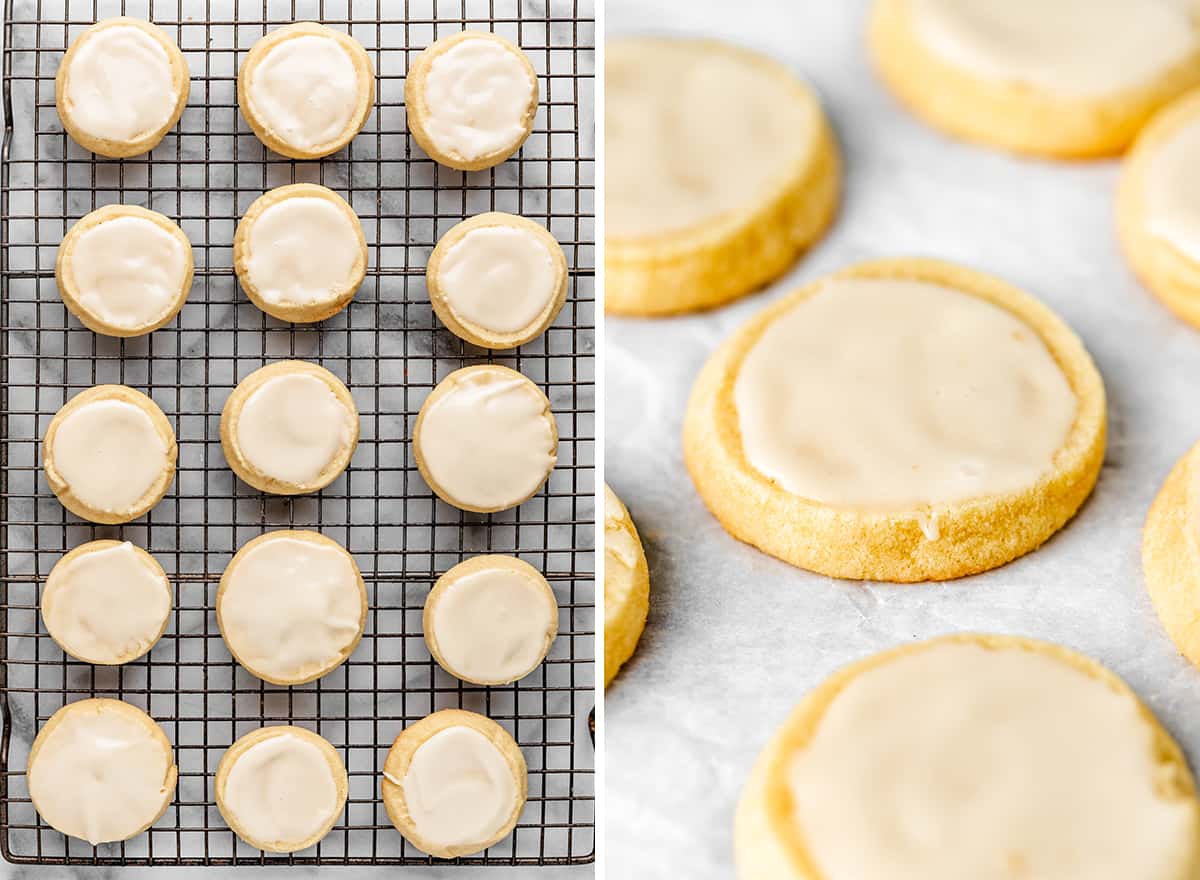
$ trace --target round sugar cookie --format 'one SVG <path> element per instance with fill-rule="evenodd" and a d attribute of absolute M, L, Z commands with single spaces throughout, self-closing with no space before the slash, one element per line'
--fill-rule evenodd
<path fill-rule="evenodd" d="M 663 315 L 713 307 L 753 291 L 784 273 L 822 234 L 835 214 L 840 188 L 840 162 L 834 138 L 815 93 L 789 69 L 765 56 L 714 40 L 623 38 L 607 42 L 605 65 L 605 309 L 612 314 Z"/>
<path fill-rule="evenodd" d="M 605 684 L 610 683 L 624 663 L 632 656 L 645 626 L 649 609 L 649 571 L 642 544 L 634 523 L 626 507 L 606 484 L 604 503 L 604 600 L 605 622 L 604 630 Z"/>
<path fill-rule="evenodd" d="M 178 121 L 189 97 L 190 85 L 188 66 L 176 42 L 162 29 L 144 20 L 122 16 L 101 20 L 80 34 L 71 44 L 61 62 L 55 80 L 55 98 L 59 117 L 67 133 L 83 147 L 103 157 L 118 158 L 136 156 L 152 150 Z"/>
<path fill-rule="evenodd" d="M 291 853 L 313 846 L 324 837 L 343 813 L 348 795 L 348 773 L 336 749 L 324 738 L 306 729 L 294 726 L 279 725 L 260 728 L 240 737 L 225 753 L 218 765 L 215 782 L 215 797 L 221 815 L 241 840 L 266 852 Z"/>
<path fill-rule="evenodd" d="M 876 0 L 869 22 L 868 43 L 875 66 L 887 87 L 918 116 L 953 136 L 1025 154 L 1081 159 L 1122 153 L 1155 109 L 1200 82 L 1200 19 L 1191 0 L 1053 0 L 1004 0 Z"/>
<path fill-rule="evenodd" d="M 175 795 L 177 774 L 171 743 L 159 725 L 141 709 L 119 700 L 103 698 L 71 702 L 55 712 L 38 733 L 29 752 L 27 780 L 31 801 L 43 820 L 58 831 L 96 845 L 126 840 L 150 828 L 164 813 Z"/>
<path fill-rule="evenodd" d="M 503 37 L 489 32 L 466 31 L 435 41 L 415 58 L 405 78 L 405 102 L 410 133 L 424 151 L 438 163 L 462 171 L 476 171 L 499 165 L 518 150 L 532 131 L 538 102 L 537 73 L 521 50 Z"/>
<path fill-rule="evenodd" d="M 568 284 L 567 262 L 562 248 L 544 226 L 513 214 L 490 212 L 467 219 L 451 228 L 438 242 L 428 262 L 426 277 L 431 304 L 438 317 L 456 336 L 481 347 L 498 350 L 518 347 L 542 334 L 556 318 L 565 301 Z"/>
<path fill-rule="evenodd" d="M 88 213 L 70 228 L 59 247 L 55 265 L 56 282 L 65 306 L 89 329 L 107 336 L 130 337 L 146 334 L 169 323 L 183 306 L 191 288 L 194 264 L 191 244 L 179 226 L 162 214 L 133 205 L 110 205 Z"/>
<path fill-rule="evenodd" d="M 273 31 L 255 42 L 238 71 L 237 84 L 238 104 L 244 119 L 264 145 L 275 152 L 293 159 L 318 159 L 342 149 L 361 131 L 371 113 L 374 97 L 374 69 L 363 45 L 345 33 L 314 22 L 299 22 Z"/>
<path fill-rule="evenodd" d="M 798 705 L 760 754 L 738 804 L 734 834 L 737 877 L 743 880 L 957 880 L 986 877 L 1031 880 L 1189 880 L 1200 868 L 1200 812 L 1192 776 L 1182 751 L 1126 684 L 1097 662 L 1058 645 L 1010 636 L 960 634 L 907 644 L 861 660 L 830 676 Z"/>
<path fill-rule="evenodd" d="M 710 358 L 693 387 L 684 425 L 684 458 L 702 498 L 730 534 L 798 567 L 837 577 L 905 582 L 955 578 L 996 567 L 1038 547 L 1069 520 L 1090 493 L 1100 471 L 1105 444 L 1105 392 L 1100 376 L 1078 337 L 1046 306 L 1000 280 L 953 264 L 927 259 L 892 259 L 858 264 L 776 301 L 740 329 Z"/>
<path fill-rule="evenodd" d="M 1168 634 L 1181 653 L 1195 665 L 1200 666 L 1200 622 L 1195 611 L 1200 605 L 1200 445 L 1188 452 L 1172 469 L 1151 507 L 1144 526 L 1142 544 L 1142 561 L 1148 592 L 1159 618 Z"/>
<path fill-rule="evenodd" d="M 165 494 L 174 479 L 178 449 L 174 432 L 162 410 L 146 395 L 124 385 L 100 385 L 85 390 L 68 401 L 53 417 L 43 441 L 43 469 L 51 489 L 67 510 L 94 523 L 117 524 L 132 521 L 149 511 Z"/>
<path fill-rule="evenodd" d="M 517 744 L 506 730 L 487 717 L 463 710 L 440 710 L 405 728 L 392 745 L 385 762 L 381 790 L 387 814 L 399 832 L 420 851 L 439 858 L 454 858 L 481 852 L 512 833 L 528 796 L 527 765 Z"/>

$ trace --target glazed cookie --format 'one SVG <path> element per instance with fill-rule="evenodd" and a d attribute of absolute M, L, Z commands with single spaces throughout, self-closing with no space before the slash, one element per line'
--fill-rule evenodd
<path fill-rule="evenodd" d="M 178 451 L 174 431 L 160 408 L 147 396 L 124 385 L 101 385 L 85 390 L 68 401 L 52 419 L 43 442 L 43 465 L 48 484 L 65 508 L 78 516 L 96 523 L 117 524 L 130 521 L 148 512 L 165 494 L 174 478 Z"/>
<path fill-rule="evenodd" d="M 512 737 L 494 721 L 472 712 L 450 709 L 433 713 L 403 730 L 391 747 L 383 769 L 382 796 L 389 818 L 402 835 L 421 851 L 440 858 L 454 858 L 481 852 L 512 833 L 528 794 L 527 768 L 523 755 Z"/>
<path fill-rule="evenodd" d="M 838 200 L 840 173 L 836 144 L 815 94 L 787 68 L 759 54 L 716 41 L 641 38 L 609 40 L 605 64 L 605 307 L 608 312 L 635 315 L 662 315 L 713 307 L 743 295 L 780 276 L 832 221 Z"/>
<path fill-rule="evenodd" d="M 54 269 L 58 288 L 65 305 L 89 330 L 109 336 L 130 337 L 146 334 L 169 323 L 181 309 L 189 293 L 193 275 L 192 246 L 178 225 L 162 214 L 133 205 L 109 205 L 89 213 L 70 228 L 59 248 Z"/>
<path fill-rule="evenodd" d="M 314 184 L 293 184 L 272 189 L 255 200 L 239 222 L 234 237 L 234 268 L 244 292 L 259 309 L 283 321 L 310 324 L 331 317 L 349 304 L 361 284 L 367 268 L 368 248 L 359 218 L 347 202 L 329 188 Z"/>
<path fill-rule="evenodd" d="M 645 626 L 649 608 L 649 571 L 640 538 L 627 508 L 606 484 L 604 507 L 604 560 L 604 600 L 605 622 L 604 629 L 605 685 L 611 682 L 621 667 L 633 654 Z"/>
<path fill-rule="evenodd" d="M 51 570 L 42 593 L 40 608 L 46 630 L 64 652 L 83 662 L 99 665 L 119 665 L 147 654 L 166 630 L 172 605 L 172 588 L 161 566 L 149 553 L 127 541 L 96 540 L 77 547 L 61 558 Z"/>
<path fill-rule="evenodd" d="M 515 215 L 493 212 L 472 217 L 451 228 L 437 243 L 426 269 L 427 287 L 434 312 L 455 335 L 475 345 L 491 349 L 511 349 L 539 337 L 554 320 L 564 304 L 567 291 L 567 263 L 562 248 L 544 226 Z"/>
<path fill-rule="evenodd" d="M 1200 154 L 1200 89 L 1175 102 L 1155 117 L 1141 132 L 1122 168 L 1117 197 L 1117 225 L 1124 252 L 1142 281 L 1180 318 L 1200 328 L 1200 183 L 1195 173 L 1195 157 Z"/>
<path fill-rule="evenodd" d="M 126 840 L 146 830 L 164 814 L 175 793 L 177 774 L 171 743 L 157 723 L 141 709 L 116 699 L 89 699 L 67 704 L 54 713 L 40 730 L 29 752 L 27 779 L 31 800 L 40 817 L 57 830 L 95 845 Z"/>
<path fill-rule="evenodd" d="M 282 530 L 265 533 L 241 547 L 222 574 L 216 598 L 217 622 L 227 647 L 239 663 L 256 677 L 280 686 L 298 685 L 320 678 L 341 664 L 356 648 L 362 636 L 368 609 L 367 597 L 362 576 L 351 555 L 341 545 L 315 532 Z"/>
<path fill-rule="evenodd" d="M 1079 338 L 1043 304 L 999 280 L 949 263 L 916 258 L 866 262 L 809 285 L 765 309 L 716 351 L 696 381 L 684 420 L 685 460 L 703 500 L 732 535 L 798 567 L 837 577 L 907 582 L 955 578 L 997 567 L 1038 547 L 1071 518 L 1095 485 L 1105 450 L 1105 394 L 1101 379 Z"/>
<path fill-rule="evenodd" d="M 334 153 L 348 144 L 366 124 L 373 104 L 374 70 L 363 45 L 345 33 L 311 22 L 300 22 L 277 29 L 256 41 L 239 70 L 237 81 L 238 105 L 247 123 L 262 142 L 272 151 L 294 159 L 315 159 Z"/>
<path fill-rule="evenodd" d="M 447 672 L 467 682 L 490 686 L 507 684 L 527 676 L 543 662 L 558 632 L 558 608 L 555 595 L 545 577 L 529 564 L 513 556 L 487 555 L 474 557 L 456 565 L 439 577 L 424 604 L 423 623 L 424 638 L 432 656 Z"/>
<path fill-rule="evenodd" d="M 1014 637 L 964 634 L 911 643 L 862 660 L 833 675 L 801 702 L 760 755 L 738 805 L 734 832 L 737 876 L 743 880 L 811 880 L 1013 878 L 1033 880 L 1190 880 L 1200 869 L 1200 814 L 1191 773 L 1182 751 L 1124 682 L 1093 660 L 1057 645 Z"/>
<path fill-rule="evenodd" d="M 190 83 L 187 65 L 175 41 L 162 29 L 144 20 L 117 16 L 96 23 L 75 39 L 61 62 L 55 81 L 55 96 L 59 117 L 67 133 L 84 148 L 103 156 L 119 159 L 151 151 L 178 121 L 189 97 Z"/>
<path fill-rule="evenodd" d="M 1175 465 L 1151 507 L 1144 527 L 1142 549 L 1143 566 L 1149 595 L 1166 631 L 1181 653 L 1194 664 L 1200 667 L 1200 622 L 1195 611 L 1200 600 L 1200 446 L 1196 446 Z"/>
<path fill-rule="evenodd" d="M 870 22 L 868 39 L 873 60 L 885 84 L 919 117 L 954 136 L 1022 153 L 1077 159 L 1122 153 L 1154 110 L 1200 81 L 1200 19 L 1191 0 L 1057 0 L 1051 3 L 1027 0 L 876 0 Z"/>
<path fill-rule="evenodd" d="M 347 387 L 327 369 L 308 362 L 290 360 L 278 362 L 256 370 L 239 382 L 222 410 L 220 429 L 223 452 L 232 470 L 244 481 L 262 492 L 291 495 L 316 492 L 333 482 L 347 467 L 355 449 L 359 433 L 359 415 Z"/>
<path fill-rule="evenodd" d="M 413 452 L 421 475 L 439 497 L 460 509 L 487 514 L 516 506 L 531 498 L 548 479 L 556 463 L 558 430 L 547 397 L 533 382 L 514 370 L 489 363 L 456 370 L 438 384 L 422 405 L 413 432 Z"/>
<path fill-rule="evenodd" d="M 239 738 L 226 752 L 218 765 L 215 782 L 216 803 L 222 816 L 239 838 L 254 847 L 268 852 L 291 853 L 313 846 L 327 834 L 344 810 L 348 794 L 348 775 L 341 757 L 329 742 L 317 734 L 300 727 L 281 725 L 259 728 Z"/>
<path fill-rule="evenodd" d="M 535 71 L 520 49 L 504 38 L 488 32 L 466 31 L 436 41 L 416 57 L 405 79 L 405 101 L 409 128 L 414 139 L 431 158 L 443 165 L 463 171 L 481 170 L 500 164 L 519 149 L 532 130 L 538 102 L 538 83 Z"/>

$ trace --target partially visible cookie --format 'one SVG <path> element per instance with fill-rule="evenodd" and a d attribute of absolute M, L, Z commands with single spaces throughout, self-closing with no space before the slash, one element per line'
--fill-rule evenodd
<path fill-rule="evenodd" d="M 649 572 L 640 537 L 626 507 L 606 484 L 604 507 L 604 605 L 605 616 L 604 635 L 605 685 L 611 682 L 621 667 L 634 652 L 646 623 L 649 607 Z"/>
<path fill-rule="evenodd" d="M 1200 617 L 1196 614 L 1200 604 L 1200 444 L 1178 461 L 1166 479 L 1150 509 L 1144 526 L 1142 544 L 1142 561 L 1148 592 L 1161 622 L 1179 651 L 1195 665 L 1200 666 Z"/>

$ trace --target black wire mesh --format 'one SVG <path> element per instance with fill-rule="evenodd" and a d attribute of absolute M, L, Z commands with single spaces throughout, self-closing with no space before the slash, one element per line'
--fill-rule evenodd
<path fill-rule="evenodd" d="M 0 198 L 0 420 L 0 587 L 3 735 L 0 745 L 0 850 L 10 862 L 66 864 L 419 864 L 433 861 L 406 844 L 388 821 L 378 796 L 379 769 L 395 734 L 434 709 L 460 707 L 489 714 L 516 736 L 530 767 L 530 799 L 514 835 L 462 863 L 520 865 L 590 862 L 594 852 L 594 774 L 586 717 L 594 701 L 594 428 L 593 7 L 589 0 L 5 0 L 3 91 L 6 124 Z M 219 576 L 237 547 L 266 529 L 314 527 L 352 550 L 368 584 L 370 611 L 362 644 L 345 665 L 315 683 L 290 689 L 263 684 L 236 665 L 221 641 L 212 607 Z M 92 696 L 116 696 L 148 710 L 174 742 L 180 773 L 176 800 L 150 831 L 124 843 L 94 847 L 51 830 L 32 809 L 24 773 L 31 736 L 61 704 Z M 417 473 L 408 438 L 420 404 L 437 381 L 461 366 L 490 360 L 519 369 L 546 390 L 559 423 L 559 463 L 545 490 L 515 510 L 486 517 L 460 512 L 436 499 Z M 463 218 L 487 210 L 511 211 L 545 223 L 566 250 L 572 281 L 567 306 L 545 336 L 513 352 L 489 354 L 459 341 L 436 322 L 424 291 L 424 266 L 437 237 Z M 408 63 L 433 39 L 466 28 L 493 30 L 520 44 L 540 75 L 541 101 L 533 134 L 518 155 L 490 172 L 465 174 L 438 167 L 409 140 L 402 83 Z M 293 499 L 265 496 L 236 480 L 223 461 L 218 430 L 220 408 L 238 380 L 265 363 L 288 356 L 319 362 L 347 381 L 361 414 L 362 436 L 349 470 L 319 495 Z M 361 217 L 371 250 L 367 279 L 350 308 L 318 326 L 292 326 L 264 315 L 241 295 L 232 271 L 232 239 L 237 218 L 263 190 L 298 181 L 320 182 L 343 194 Z M 346 30 L 366 46 L 376 69 L 376 105 L 367 126 L 348 148 L 320 162 L 292 162 L 265 151 L 236 111 L 237 65 L 254 41 L 275 26 L 306 18 Z M 81 389 L 115 381 L 148 392 L 173 421 L 181 450 L 175 487 L 146 517 L 123 527 L 94 526 L 67 514 L 49 490 L 39 466 L 40 439 L 57 408 Z M 54 105 L 54 76 L 66 45 L 93 21 L 118 14 L 150 18 L 176 38 L 192 70 L 191 98 L 179 124 L 150 155 L 122 161 L 98 159 L 64 135 Z M 94 207 L 120 202 L 149 206 L 177 220 L 193 244 L 197 272 L 189 300 L 174 323 L 147 336 L 123 341 L 95 335 L 67 314 L 56 292 L 52 265 L 66 228 Z M 421 638 L 421 608 L 435 576 L 464 558 L 483 552 L 516 553 L 546 573 L 561 603 L 560 634 L 544 667 L 516 685 L 491 689 L 462 684 L 435 666 Z M 266 855 L 237 840 L 216 811 L 211 782 L 222 753 L 238 736 L 268 723 L 295 723 L 320 732 L 340 750 L 351 777 L 348 807 L 333 831 L 316 847 L 293 856 Z M 177 594 L 168 632 L 148 656 L 123 667 L 93 667 L 67 658 L 46 634 L 38 614 L 38 590 L 58 556 L 82 542 L 120 536 L 148 549 L 166 568 Z"/>

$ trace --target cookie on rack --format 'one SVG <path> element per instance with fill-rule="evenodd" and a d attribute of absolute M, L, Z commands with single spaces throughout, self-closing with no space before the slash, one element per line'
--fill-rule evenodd
<path fill-rule="evenodd" d="M 1142 550 L 1143 569 L 1149 594 L 1158 616 L 1171 639 L 1182 654 L 1195 665 L 1200 666 L 1200 625 L 1195 610 L 1200 602 L 1200 444 L 1188 452 L 1172 469 L 1151 507 L 1143 529 Z"/>
<path fill-rule="evenodd" d="M 543 333 L 556 318 L 565 302 L 568 284 L 567 262 L 561 246 L 543 225 L 512 214 L 488 212 L 458 223 L 439 239 L 429 260 L 426 272 L 427 288 L 434 312 L 455 335 L 475 345 L 491 349 L 509 349 L 527 343 Z"/>
<path fill-rule="evenodd" d="M 188 66 L 176 42 L 160 28 L 144 20 L 121 16 L 98 21 L 73 40 L 60 64 L 55 81 L 55 97 L 59 117 L 66 132 L 83 147 L 99 155 L 112 158 L 132 157 L 152 150 L 178 121 L 188 100 L 190 85 Z"/>
<path fill-rule="evenodd" d="M 69 703 L 55 712 L 38 733 L 29 752 L 27 778 L 30 797 L 39 815 L 56 830 L 96 845 L 126 840 L 148 829 L 163 815 L 174 796 L 178 774 L 171 744 L 160 726 L 141 709 L 120 700 L 101 698 Z"/>
<path fill-rule="evenodd" d="M 172 606 L 171 585 L 162 567 L 149 553 L 127 541 L 95 540 L 75 548 L 62 557 L 50 571 L 41 595 L 40 610 L 47 632 L 65 653 L 83 662 L 99 665 L 117 665 L 126 663 L 147 654 L 166 630 Z"/>
<path fill-rule="evenodd" d="M 219 426 L 225 459 L 238 477 L 260 491 L 284 495 L 308 494 L 326 487 L 346 469 L 355 449 L 359 434 L 359 415 L 349 390 L 335 375 L 319 365 L 290 359 L 259 368 L 240 381 L 224 405 Z"/>
<path fill-rule="evenodd" d="M 446 502 L 466 511 L 491 513 L 517 506 L 532 497 L 548 479 L 557 461 L 557 426 L 546 395 L 528 378 L 509 368 L 491 363 L 458 369 L 441 381 L 422 404 L 413 432 L 412 445 L 418 469 L 430 488 Z"/>
<path fill-rule="evenodd" d="M 313 846 L 326 836 L 343 812 L 348 798 L 348 773 L 336 749 L 320 735 L 296 726 L 279 725 L 260 728 L 241 737 L 226 751 L 217 768 L 214 790 L 217 806 L 224 819 L 241 840 L 265 852 L 292 853 Z"/>
<path fill-rule="evenodd" d="M 1200 871 L 1200 812 L 1192 774 L 1178 745 L 1124 682 L 1097 662 L 1059 645 L 1010 636 L 960 634 L 907 644 L 858 661 L 831 676 L 800 703 L 759 756 L 737 808 L 734 838 L 737 877 L 743 880 L 860 880 L 864 878 L 1087 878 L 1091 880 L 1185 880 Z"/>
<path fill-rule="evenodd" d="M 1142 130 L 1122 167 L 1117 196 L 1117 225 L 1123 250 L 1141 280 L 1175 315 L 1200 328 L 1200 189 L 1195 172 L 1195 159 L 1200 153 L 1200 90 L 1196 90 L 1165 108 Z"/>
<path fill-rule="evenodd" d="M 160 213 L 134 205 L 109 205 L 90 212 L 72 226 L 59 246 L 55 266 L 56 282 L 64 304 L 84 325 L 95 332 L 113 337 L 131 337 L 146 334 L 169 323 L 183 307 L 191 288 L 194 264 L 191 244 L 178 225 Z"/>
<path fill-rule="evenodd" d="M 605 684 L 610 683 L 624 663 L 632 656 L 644 629 L 648 615 L 650 590 L 648 565 L 637 529 L 626 507 L 606 484 L 604 504 L 604 634 Z"/>
<path fill-rule="evenodd" d="M 348 306 L 364 279 L 368 261 L 368 248 L 359 218 L 349 204 L 334 191 L 316 184 L 293 184 L 272 189 L 255 200 L 238 223 L 234 238 L 234 268 L 241 286 L 256 307 L 281 320 L 297 323 L 310 323 L 325 320 Z"/>
<path fill-rule="evenodd" d="M 525 758 L 510 734 L 493 720 L 472 712 L 449 709 L 438 711 L 405 728 L 392 745 L 385 762 L 381 786 L 383 801 L 389 817 L 401 834 L 420 851 L 441 858 L 454 858 L 481 852 L 512 833 L 529 793 Z"/>
<path fill-rule="evenodd" d="M 100 385 L 85 390 L 68 401 L 51 420 L 43 442 L 43 467 L 48 483 L 63 506 L 80 517 L 97 523 L 116 524 L 132 521 L 149 511 L 165 494 L 174 479 L 178 449 L 174 432 L 162 410 L 146 395 L 124 385 Z"/>
<path fill-rule="evenodd" d="M 374 70 L 366 50 L 357 40 L 342 32 L 314 22 L 299 22 L 275 30 L 256 41 L 239 69 L 237 80 L 238 104 L 244 119 L 260 140 L 272 151 L 293 159 L 318 159 L 342 149 L 361 131 L 371 113 L 374 97 Z"/>
<path fill-rule="evenodd" d="M 462 171 L 476 171 L 499 165 L 519 149 L 532 131 L 538 102 L 537 73 L 521 50 L 503 37 L 489 32 L 466 31 L 438 40 L 422 51 L 410 66 L 405 81 L 405 101 L 409 131 L 424 151 L 438 163 Z"/>
<path fill-rule="evenodd" d="M 1102 380 L 1080 339 L 1047 306 L 1000 280 L 944 261 L 893 258 L 863 263 L 808 285 L 771 305 L 742 327 L 712 356 L 694 384 L 683 427 L 685 461 L 703 500 L 730 534 L 796 566 L 836 577 L 904 582 L 954 578 L 994 568 L 1037 548 L 1073 516 L 1096 484 L 1105 449 L 1106 405 Z"/>
<path fill-rule="evenodd" d="M 887 87 L 918 116 L 953 136 L 1021 153 L 1060 158 L 1084 158 L 1123 153 L 1154 110 L 1200 82 L 1200 21 L 1190 0 L 1107 0 L 1101 4 L 1088 0 L 1005 0 L 877 0 L 869 21 L 868 42 L 875 65 Z"/>
<path fill-rule="evenodd" d="M 216 617 L 226 646 L 237 661 L 254 676 L 279 686 L 295 686 L 323 677 L 346 660 L 359 644 L 369 610 L 363 578 L 352 556 L 340 544 L 314 531 L 282 530 L 262 534 L 240 548 L 222 574 L 216 598 Z"/>
<path fill-rule="evenodd" d="M 424 602 L 423 633 L 431 654 L 444 670 L 464 681 L 489 687 L 512 683 L 532 673 L 544 660 L 558 632 L 558 606 L 553 590 L 541 572 L 519 558 L 502 555 L 482 555 L 459 563 L 440 576 Z"/>
<path fill-rule="evenodd" d="M 815 93 L 787 67 L 755 52 L 712 40 L 647 38 L 609 39 L 605 58 L 605 309 L 613 314 L 664 315 L 714 307 L 744 295 L 780 276 L 821 236 L 834 217 L 840 190 L 840 162 L 834 138 Z"/>

